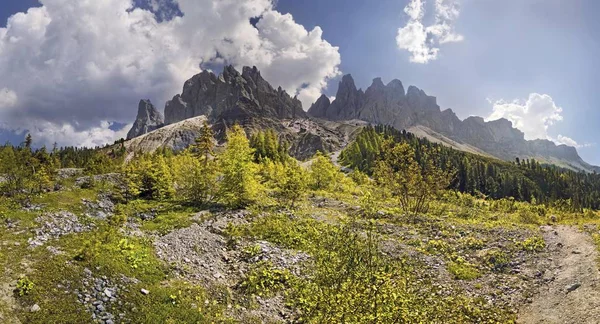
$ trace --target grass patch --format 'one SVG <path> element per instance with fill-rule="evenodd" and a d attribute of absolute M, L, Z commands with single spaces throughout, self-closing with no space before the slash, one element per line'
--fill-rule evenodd
<path fill-rule="evenodd" d="M 75 213 L 81 213 L 85 212 L 85 207 L 82 203 L 82 199 L 95 200 L 97 197 L 99 191 L 94 189 L 81 189 L 75 188 L 71 190 L 65 190 L 47 193 L 35 196 L 31 200 L 33 204 L 43 205 L 44 211 L 54 212 L 59 211 L 67 211 Z"/>
<path fill-rule="evenodd" d="M 479 270 L 472 265 L 467 263 L 450 262 L 447 267 L 448 271 L 453 275 L 455 279 L 460 280 L 471 280 L 476 279 L 481 277 Z"/>

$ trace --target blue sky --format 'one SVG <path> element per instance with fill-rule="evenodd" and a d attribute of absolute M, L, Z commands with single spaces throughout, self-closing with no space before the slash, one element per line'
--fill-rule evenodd
<path fill-rule="evenodd" d="M 413 84 L 438 98 L 438 104 L 443 108 L 452 108 L 462 119 L 470 115 L 512 117 L 519 120 L 519 127 L 530 137 L 545 137 L 564 142 L 569 138 L 578 144 L 580 155 L 591 163 L 600 164 L 600 146 L 596 124 L 600 119 L 600 93 L 596 88 L 600 81 L 597 59 L 600 55 L 600 24 L 596 16 L 600 9 L 600 3 L 594 0 L 504 0 L 445 0 L 459 6 L 459 15 L 450 21 L 454 34 L 462 36 L 462 40 L 438 45 L 439 51 L 436 58 L 424 63 L 411 62 L 411 53 L 400 47 L 396 40 L 398 29 L 406 26 L 410 20 L 404 10 L 411 1 L 405 0 L 381 0 L 377 1 L 355 0 L 279 0 L 273 10 L 282 14 L 291 13 L 296 24 L 310 32 L 317 26 L 323 31 L 319 41 L 338 47 L 339 63 L 329 47 L 326 52 L 316 52 L 306 66 L 323 65 L 329 69 L 299 76 L 297 80 L 286 79 L 282 70 L 298 68 L 296 62 L 283 62 L 279 66 L 257 63 L 271 79 L 275 79 L 287 89 L 295 89 L 297 83 L 321 84 L 313 89 L 331 96 L 335 95 L 340 73 L 352 73 L 358 86 L 366 89 L 374 77 L 382 77 L 385 82 L 397 77 L 407 86 Z M 127 93 L 120 94 L 119 100 L 132 108 L 127 114 L 110 113 L 93 115 L 94 120 L 102 119 L 124 123 L 135 114 L 137 96 L 147 94 L 138 90 L 129 100 Z M 0 26 L 5 27 L 6 19 L 13 14 L 40 3 L 30 0 L 4 0 L 0 6 Z M 426 26 L 434 24 L 436 10 L 432 0 L 424 0 L 423 17 L 418 21 Z M 85 123 L 85 115 L 75 111 L 78 119 L 72 122 L 77 132 L 85 131 L 86 127 L 98 130 L 100 126 Z M 240 57 L 232 54 L 231 61 L 241 64 L 253 63 L 252 56 Z M 530 106 L 540 110 L 538 114 L 524 113 L 518 109 Z M 95 101 L 107 104 L 104 93 L 96 94 L 100 99 Z M 164 92 L 175 94 L 182 86 L 178 85 Z M 150 97 L 163 88 L 157 88 L 146 95 Z M 164 72 L 160 71 L 149 78 L 159 78 Z M 301 94 L 307 103 L 311 94 Z M 192 13 L 189 9 L 184 18 L 200 13 Z M 144 0 L 146 8 L 152 7 L 149 0 Z M 156 99 L 160 105 L 166 95 Z M 90 105 L 82 99 L 77 104 Z M 0 83 L 0 90 L 9 86 Z M 169 6 L 158 6 L 158 11 Z M 123 0 L 105 0 L 116 3 Z M 40 118 L 48 118 L 43 112 Z M 267 0 L 252 0 L 259 3 Z M 118 78 L 118 82 L 128 82 Z"/>

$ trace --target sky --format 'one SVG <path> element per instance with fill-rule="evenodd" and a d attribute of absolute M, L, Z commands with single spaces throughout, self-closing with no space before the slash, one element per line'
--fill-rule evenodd
<path fill-rule="evenodd" d="M 596 18 L 600 2 L 593 0 L 309 0 L 105 0 L 90 1 L 69 0 L 2 0 L 0 7 L 0 140 L 17 140 L 30 131 L 38 144 L 83 145 L 102 145 L 125 135 L 135 116 L 139 99 L 150 98 L 160 110 L 165 102 L 180 92 L 184 81 L 202 70 L 230 64 L 235 66 L 256 65 L 268 81 L 299 97 L 306 109 L 323 93 L 333 98 L 342 75 L 350 73 L 359 87 L 367 88 L 374 77 L 381 77 L 385 83 L 397 78 L 407 87 L 412 84 L 437 97 L 441 109 L 452 108 L 461 119 L 475 114 L 490 120 L 506 117 L 530 139 L 540 138 L 575 146 L 584 160 L 600 166 L 600 128 L 595 126 L 600 119 L 600 93 L 596 88 L 600 81 L 597 59 L 600 55 L 600 21 Z"/>

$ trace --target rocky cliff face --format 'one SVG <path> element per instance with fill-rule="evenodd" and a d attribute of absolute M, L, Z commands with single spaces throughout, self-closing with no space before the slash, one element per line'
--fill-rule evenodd
<path fill-rule="evenodd" d="M 199 133 L 204 121 L 208 121 L 212 126 L 217 140 L 222 143 L 225 138 L 227 128 L 236 122 L 242 125 L 249 134 L 260 130 L 273 129 L 290 144 L 290 155 L 302 160 L 312 157 L 318 151 L 339 151 L 353 139 L 364 125 L 364 122 L 342 123 L 324 121 L 318 122 L 309 119 L 299 100 L 293 98 L 280 88 L 276 89 L 263 79 L 257 68 L 244 67 L 241 74 L 231 66 L 227 66 L 219 76 L 209 71 L 204 71 L 185 82 L 182 93 L 176 96 L 165 105 L 165 125 L 161 122 L 159 127 L 149 130 L 150 120 L 156 120 L 147 116 L 156 115 L 154 107 L 147 100 L 140 103 L 138 118 L 125 145 L 131 154 L 138 151 L 151 152 L 160 147 L 166 147 L 176 151 L 182 150 L 192 144 Z M 314 105 L 321 105 L 325 111 L 330 105 L 329 99 L 324 96 Z"/>
<path fill-rule="evenodd" d="M 300 101 L 292 97 L 280 88 L 274 89 L 261 75 L 257 68 L 244 67 L 241 74 L 232 66 L 227 66 L 222 73 L 218 76 L 211 72 L 206 70 L 196 75 L 189 80 L 185 82 L 182 94 L 176 96 L 165 105 L 165 124 L 172 124 L 190 118 L 205 115 L 211 123 L 223 121 L 244 123 L 242 122 L 256 118 L 290 119 L 306 117 Z"/>
<path fill-rule="evenodd" d="M 164 124 L 164 120 L 163 116 L 154 106 L 149 100 L 141 100 L 138 107 L 137 117 L 131 129 L 127 135 L 127 139 L 131 139 L 137 137 L 155 130 L 162 127 Z"/>
<path fill-rule="evenodd" d="M 307 111 L 310 116 L 335 121 L 358 119 L 372 123 L 389 125 L 399 129 L 418 129 L 429 137 L 437 135 L 442 143 L 454 142 L 457 149 L 468 147 L 472 150 L 479 150 L 497 158 L 511 161 L 517 158 L 534 158 L 539 161 L 579 170 L 591 172 L 600 170 L 600 168 L 589 165 L 580 158 L 575 148 L 557 144 L 546 140 L 526 141 L 522 132 L 512 126 L 510 121 L 503 119 L 486 122 L 482 117 L 469 117 L 462 122 L 450 108 L 442 112 L 435 97 L 427 95 L 424 91 L 414 86 L 409 86 L 406 92 L 400 80 L 394 80 L 385 85 L 380 78 L 374 79 L 371 86 L 364 92 L 356 87 L 352 76 L 346 75 L 341 79 L 335 101 L 331 102 L 323 96 Z"/>

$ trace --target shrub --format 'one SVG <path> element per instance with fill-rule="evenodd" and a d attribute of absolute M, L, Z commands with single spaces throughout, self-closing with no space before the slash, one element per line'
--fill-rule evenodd
<path fill-rule="evenodd" d="M 19 278 L 17 282 L 16 291 L 17 295 L 23 297 L 21 296 L 29 295 L 33 290 L 35 286 L 33 282 L 28 278 L 28 277 L 24 276 L 20 278 Z"/>
<path fill-rule="evenodd" d="M 492 268 L 493 272 L 494 271 L 500 272 L 506 269 L 510 262 L 509 256 L 504 252 L 497 249 L 491 249 L 486 252 L 484 256 L 485 263 Z"/>
<path fill-rule="evenodd" d="M 539 218 L 537 214 L 527 209 L 523 209 L 519 210 L 518 215 L 519 221 L 525 224 L 529 224 L 538 225 L 540 224 Z"/>
<path fill-rule="evenodd" d="M 465 262 L 450 262 L 448 265 L 448 271 L 453 275 L 455 279 L 462 280 L 472 280 L 480 277 L 481 275 L 476 267 L 470 264 Z"/>
<path fill-rule="evenodd" d="M 287 270 L 277 269 L 269 262 L 260 262 L 253 267 L 247 274 L 245 280 L 240 284 L 241 288 L 249 294 L 263 296 L 270 296 L 279 291 L 287 287 L 292 279 L 292 274 Z"/>
<path fill-rule="evenodd" d="M 546 244 L 543 238 L 539 236 L 533 236 L 519 243 L 520 247 L 524 250 L 530 252 L 539 252 L 543 251 L 546 247 Z"/>
<path fill-rule="evenodd" d="M 427 248 L 426 246 L 427 251 L 431 253 L 444 254 L 450 253 L 453 249 L 449 244 L 442 240 L 431 240 L 427 242 Z"/>
<path fill-rule="evenodd" d="M 253 244 L 255 245 L 250 245 L 246 247 L 242 250 L 243 260 L 248 260 L 252 259 L 257 256 L 262 252 L 262 247 L 258 244 Z"/>
<path fill-rule="evenodd" d="M 485 242 L 482 240 L 471 236 L 467 236 L 460 239 L 460 244 L 464 247 L 468 249 L 471 249 L 476 250 L 481 249 L 485 247 Z"/>

